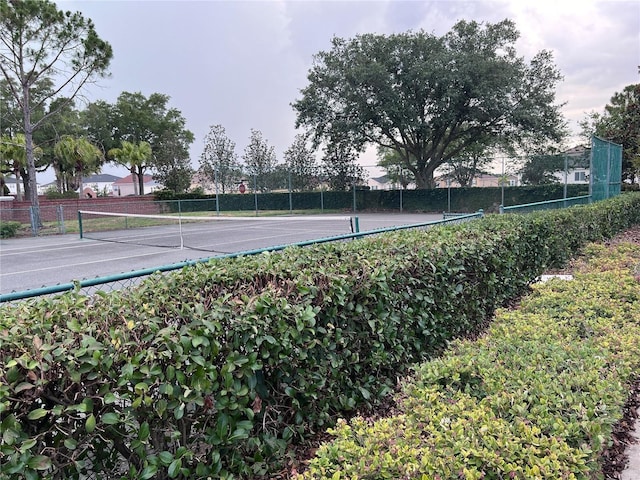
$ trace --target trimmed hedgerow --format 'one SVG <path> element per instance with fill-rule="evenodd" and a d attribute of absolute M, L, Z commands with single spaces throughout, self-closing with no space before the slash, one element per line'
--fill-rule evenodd
<path fill-rule="evenodd" d="M 302 478 L 392 478 L 485 479 L 600 478 L 599 455 L 611 440 L 612 425 L 621 418 L 630 383 L 640 366 L 640 285 L 632 272 L 640 263 L 640 246 L 622 245 L 613 250 L 591 245 L 574 281 L 555 281 L 537 285 L 516 311 L 499 311 L 487 334 L 476 341 L 457 341 L 443 357 L 421 364 L 406 384 L 401 397 L 398 415 L 373 422 L 358 417 L 349 423 L 342 421 L 331 431 L 336 439 L 320 448 Z"/>
<path fill-rule="evenodd" d="M 157 275 L 132 290 L 87 297 L 74 293 L 0 308 L 0 426 L 2 430 L 0 474 L 7 478 L 209 478 L 252 477 L 271 474 L 283 468 L 288 445 L 334 424 L 334 418 L 385 397 L 410 366 L 442 351 L 453 338 L 477 330 L 494 309 L 524 290 L 537 275 L 569 258 L 585 241 L 603 238 L 640 220 L 640 195 L 627 195 L 594 205 L 525 216 L 494 216 L 468 224 L 422 231 L 392 233 L 364 239 L 243 258 L 219 260 L 164 276 Z M 495 429 L 507 428 L 496 419 Z"/>

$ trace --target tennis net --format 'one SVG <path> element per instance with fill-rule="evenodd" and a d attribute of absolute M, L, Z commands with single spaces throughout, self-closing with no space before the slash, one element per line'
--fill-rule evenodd
<path fill-rule="evenodd" d="M 230 253 L 290 244 L 346 234 L 353 232 L 353 222 L 350 216 L 322 215 L 289 215 L 262 217 L 207 216 L 186 214 L 164 215 L 152 215 L 79 210 L 78 215 L 81 238 L 148 246 L 197 250 L 220 253 Z"/>

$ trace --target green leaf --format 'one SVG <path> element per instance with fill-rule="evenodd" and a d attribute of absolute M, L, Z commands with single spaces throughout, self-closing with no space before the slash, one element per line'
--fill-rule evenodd
<path fill-rule="evenodd" d="M 110 412 L 103 415 L 102 414 L 101 421 L 104 423 L 108 425 L 112 425 L 117 423 L 121 420 L 120 419 L 117 413 Z"/>
<path fill-rule="evenodd" d="M 83 328 L 79 323 L 77 319 L 73 319 L 68 322 L 67 323 L 67 328 L 73 332 L 78 333 L 82 332 Z"/>
<path fill-rule="evenodd" d="M 75 439 L 71 438 L 66 438 L 64 441 L 64 446 L 70 450 L 75 450 L 77 446 L 77 442 Z"/>
<path fill-rule="evenodd" d="M 149 465 L 144 468 L 140 474 L 139 478 L 143 480 L 149 479 L 154 477 L 157 472 L 157 466 L 155 465 Z"/>
<path fill-rule="evenodd" d="M 137 391 L 139 390 L 144 392 L 149 390 L 149 386 L 144 382 L 140 382 L 135 385 L 135 390 Z"/>
<path fill-rule="evenodd" d="M 8 445 L 13 445 L 15 442 L 19 437 L 20 436 L 18 431 L 12 428 L 4 428 L 3 426 L 2 437 L 2 441 Z"/>
<path fill-rule="evenodd" d="M 27 467 L 37 470 L 46 470 L 50 468 L 52 463 L 50 458 L 42 455 L 38 455 L 30 458 L 27 463 Z"/>
<path fill-rule="evenodd" d="M 85 428 L 88 433 L 92 433 L 95 430 L 96 422 L 95 416 L 92 413 L 87 419 L 85 423 Z"/>
<path fill-rule="evenodd" d="M 168 470 L 168 474 L 170 478 L 174 478 L 177 477 L 180 471 L 182 462 L 180 458 L 173 460 L 169 466 Z"/>
<path fill-rule="evenodd" d="M 47 415 L 48 411 L 47 410 L 42 408 L 39 408 L 34 410 L 29 413 L 27 418 L 30 420 L 34 420 L 39 419 Z"/>
<path fill-rule="evenodd" d="M 29 450 L 37 443 L 37 439 L 30 439 L 26 441 L 21 444 L 20 448 L 20 452 L 23 453 Z"/>
<path fill-rule="evenodd" d="M 169 465 L 174 459 L 174 458 L 173 454 L 167 451 L 163 451 L 158 454 L 160 461 L 163 465 Z"/>
<path fill-rule="evenodd" d="M 182 402 L 179 406 L 174 409 L 173 413 L 176 420 L 180 420 L 184 415 L 185 404 L 183 403 Z"/>
<path fill-rule="evenodd" d="M 369 400 L 371 396 L 371 394 L 368 390 L 363 387 L 359 387 L 359 391 L 360 391 L 362 395 L 365 400 Z"/>
<path fill-rule="evenodd" d="M 22 392 L 22 391 L 34 388 L 35 385 L 32 384 L 28 382 L 22 382 L 16 386 L 14 390 L 16 394 L 17 393 Z"/>
<path fill-rule="evenodd" d="M 105 405 L 111 404 L 116 402 L 117 401 L 117 397 L 112 393 L 110 392 L 105 394 L 103 401 Z"/>
<path fill-rule="evenodd" d="M 144 422 L 140 425 L 140 429 L 138 433 L 138 438 L 139 440 L 144 441 L 148 438 L 150 434 L 150 430 L 148 422 Z"/>

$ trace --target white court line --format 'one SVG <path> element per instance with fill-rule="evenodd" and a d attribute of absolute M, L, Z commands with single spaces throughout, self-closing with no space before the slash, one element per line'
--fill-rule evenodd
<path fill-rule="evenodd" d="M 67 268 L 74 268 L 72 267 L 108 262 L 112 262 L 118 260 L 123 260 L 153 255 L 157 255 L 159 252 L 153 252 L 153 253 L 134 255 L 127 256 L 121 257 L 114 257 L 106 259 L 93 261 L 83 262 L 71 264 L 65 264 L 64 267 Z M 43 268 L 28 270 L 23 270 L 15 272 L 7 273 L 0 273 L 0 277 L 6 276 L 17 275 L 36 272 L 56 269 L 60 269 L 62 267 L 59 265 L 57 266 L 47 267 Z"/>
<path fill-rule="evenodd" d="M 50 252 L 73 249 L 76 249 L 84 247 L 91 247 L 100 246 L 101 243 L 93 239 L 79 240 L 75 245 L 65 244 L 65 246 L 55 246 L 44 248 L 34 246 L 27 248 L 12 249 L 8 254 L 4 250 L 0 251 L 0 258 L 7 256 L 28 254 L 46 252 Z"/>

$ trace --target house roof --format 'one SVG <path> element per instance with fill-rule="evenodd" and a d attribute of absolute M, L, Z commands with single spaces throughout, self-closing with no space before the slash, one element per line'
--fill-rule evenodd
<path fill-rule="evenodd" d="M 587 154 L 591 151 L 590 147 L 588 147 L 581 145 L 579 145 L 564 151 L 563 153 L 569 155 L 580 155 Z"/>
<path fill-rule="evenodd" d="M 112 183 L 120 179 L 121 177 L 116 176 L 108 174 L 96 174 L 82 179 L 82 183 Z"/>
<path fill-rule="evenodd" d="M 375 181 L 382 184 L 387 183 L 389 182 L 389 178 L 385 175 L 378 177 L 372 177 L 371 180 Z"/>
<path fill-rule="evenodd" d="M 115 185 L 132 184 L 133 182 L 132 176 L 131 174 L 119 179 L 114 182 Z M 144 184 L 155 183 L 152 176 L 150 175 L 143 175 Z"/>
<path fill-rule="evenodd" d="M 13 176 L 6 175 L 5 174 L 4 179 L 5 184 L 16 184 L 16 178 Z M 39 182 L 37 182 L 37 185 L 39 186 L 43 185 Z M 22 178 L 21 180 L 21 185 L 22 183 Z"/>

